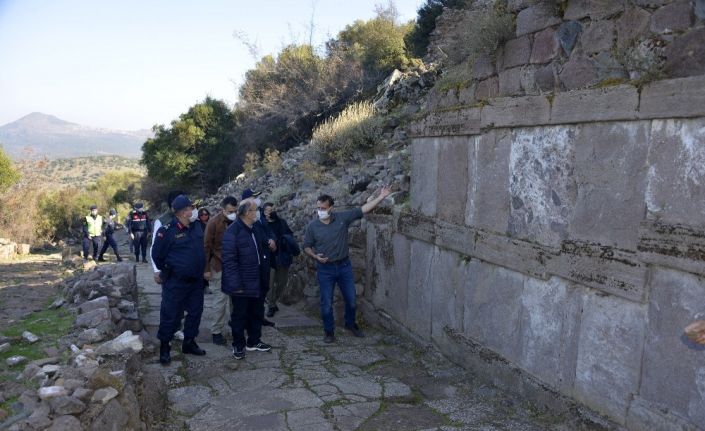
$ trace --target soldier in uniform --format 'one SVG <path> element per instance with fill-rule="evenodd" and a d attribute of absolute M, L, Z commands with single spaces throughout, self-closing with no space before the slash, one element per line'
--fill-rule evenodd
<path fill-rule="evenodd" d="M 82 242 L 84 259 L 89 260 L 89 249 L 91 245 L 93 247 L 91 256 L 94 261 L 97 258 L 100 247 L 100 241 L 102 237 L 102 232 L 103 218 L 98 213 L 97 205 L 93 204 L 90 208 L 90 214 L 85 217 L 83 227 L 83 240 Z"/>
<path fill-rule="evenodd" d="M 169 192 L 166 200 L 167 210 L 161 214 L 154 220 L 153 229 L 152 239 L 152 243 L 149 254 L 151 255 L 153 246 L 156 239 L 156 234 L 161 226 L 168 224 L 172 219 L 174 215 L 171 208 L 172 203 L 177 196 L 187 194 L 184 192 L 179 190 L 175 190 Z M 152 259 L 152 264 L 154 275 L 155 282 L 160 283 L 158 282 L 159 276 L 159 271 Z"/>
<path fill-rule="evenodd" d="M 133 211 L 131 211 L 129 215 L 128 226 L 131 240 L 132 238 L 136 262 L 140 262 L 140 251 L 142 256 L 142 262 L 147 263 L 146 252 L 148 239 L 150 231 L 151 223 L 147 212 L 144 208 L 143 203 L 139 202 L 134 204 Z"/>
<path fill-rule="evenodd" d="M 162 286 L 162 296 L 159 327 L 157 337 L 161 340 L 159 361 L 167 365 L 170 361 L 170 343 L 179 326 L 181 318 L 186 311 L 182 349 L 183 354 L 205 355 L 207 353 L 197 345 L 195 339 L 198 334 L 204 301 L 203 291 L 204 287 L 205 267 L 204 234 L 200 224 L 196 222 L 198 215 L 191 202 L 185 195 L 178 195 L 172 204 L 174 216 L 170 222 L 159 228 L 152 250 L 152 259 L 160 272 L 155 277 Z"/>
<path fill-rule="evenodd" d="M 105 237 L 104 243 L 99 255 L 98 260 L 102 262 L 106 260 L 103 257 L 109 246 L 112 248 L 116 256 L 118 262 L 123 261 L 119 254 L 117 244 L 113 236 L 116 226 L 116 221 L 117 211 L 112 207 L 109 211 L 109 216 L 105 223 L 104 233 Z"/>

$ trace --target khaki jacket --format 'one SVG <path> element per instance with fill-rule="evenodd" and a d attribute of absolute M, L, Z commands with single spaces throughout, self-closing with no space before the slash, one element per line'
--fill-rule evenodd
<path fill-rule="evenodd" d="M 205 272 L 222 272 L 222 239 L 226 230 L 229 225 L 227 218 L 223 212 L 222 212 L 210 219 L 206 227 L 204 237 L 204 244 L 206 256 L 206 265 Z"/>

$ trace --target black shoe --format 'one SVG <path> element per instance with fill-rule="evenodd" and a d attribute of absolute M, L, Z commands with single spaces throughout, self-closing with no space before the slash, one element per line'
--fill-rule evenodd
<path fill-rule="evenodd" d="M 164 365 L 168 365 L 171 361 L 170 352 L 170 346 L 169 342 L 161 341 L 160 348 L 159 362 Z"/>
<path fill-rule="evenodd" d="M 355 337 L 361 338 L 365 337 L 365 336 L 364 332 L 360 330 L 357 324 L 354 324 L 351 326 L 346 325 L 345 328 L 351 332 Z"/>
<path fill-rule="evenodd" d="M 252 346 L 246 346 L 246 350 L 249 351 L 258 351 L 265 352 L 271 350 L 271 346 L 265 343 L 261 342 L 258 343 Z"/>
<path fill-rule="evenodd" d="M 329 344 L 335 342 L 335 337 L 333 332 L 330 332 L 326 331 L 323 340 L 324 343 L 328 343 Z"/>
<path fill-rule="evenodd" d="M 105 260 L 103 256 L 99 256 L 97 260 L 101 262 L 105 262 Z"/>
<path fill-rule="evenodd" d="M 273 327 L 275 326 L 275 322 L 270 321 L 266 319 L 263 319 L 262 322 L 262 326 L 269 326 Z"/>
<path fill-rule="evenodd" d="M 278 308 L 275 304 L 275 306 L 269 307 L 266 316 L 269 317 L 274 317 L 275 313 L 280 310 Z"/>
<path fill-rule="evenodd" d="M 246 352 L 244 348 L 242 349 L 238 349 L 234 347 L 233 350 L 233 355 L 236 360 L 240 360 L 245 358 L 246 356 Z"/>
<path fill-rule="evenodd" d="M 182 353 L 187 354 L 191 354 L 199 356 L 202 356 L 206 354 L 206 351 L 202 349 L 198 346 L 193 338 L 189 339 L 184 339 L 182 346 Z"/>
<path fill-rule="evenodd" d="M 119 256 L 117 256 L 117 262 L 121 262 L 124 260 Z"/>
<path fill-rule="evenodd" d="M 224 346 L 226 345 L 226 341 L 224 337 L 221 333 L 216 333 L 218 334 L 212 334 L 212 340 L 213 344 Z"/>
<path fill-rule="evenodd" d="M 142 263 L 148 263 L 147 259 L 145 258 L 143 258 L 142 261 Z"/>

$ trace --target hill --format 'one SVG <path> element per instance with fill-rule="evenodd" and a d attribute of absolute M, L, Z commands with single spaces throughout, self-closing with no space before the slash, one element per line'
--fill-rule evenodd
<path fill-rule="evenodd" d="M 111 172 L 129 170 L 140 172 L 141 170 L 138 159 L 118 156 L 92 156 L 88 157 L 65 158 L 50 160 L 43 162 L 27 161 L 19 163 L 21 169 L 24 169 L 26 164 L 37 173 L 39 178 L 57 185 L 83 187 L 90 183 L 92 183 L 105 174 Z"/>
<path fill-rule="evenodd" d="M 7 154 L 15 160 L 28 156 L 35 157 L 46 157 L 50 159 L 78 157 L 83 156 L 114 155 L 126 157 L 137 158 L 141 155 L 141 147 L 144 142 L 151 134 L 150 130 L 123 131 L 93 128 L 66 121 L 51 115 L 35 112 L 0 127 L 0 143 Z"/>

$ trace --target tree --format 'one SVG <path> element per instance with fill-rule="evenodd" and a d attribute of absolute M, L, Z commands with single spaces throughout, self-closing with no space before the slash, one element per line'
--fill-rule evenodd
<path fill-rule="evenodd" d="M 442 14 L 444 7 L 456 9 L 460 9 L 466 7 L 470 1 L 467 0 L 428 0 L 425 4 L 419 8 L 417 15 L 417 19 L 412 28 L 405 36 L 404 42 L 406 47 L 409 52 L 417 57 L 424 57 L 427 53 L 430 35 L 436 27 L 436 19 Z"/>
<path fill-rule="evenodd" d="M 6 191 L 10 187 L 17 183 L 20 179 L 20 175 L 18 171 L 14 167 L 13 163 L 6 154 L 0 146 L 0 193 Z"/>
<path fill-rule="evenodd" d="M 155 137 L 147 140 L 142 146 L 143 154 L 141 162 L 147 169 L 148 175 L 155 180 L 169 187 L 175 187 L 199 193 L 214 192 L 227 178 L 227 169 L 230 158 L 229 153 L 235 145 L 233 137 L 234 119 L 232 112 L 225 102 L 208 97 L 204 101 L 193 106 L 177 120 L 172 121 L 171 126 L 158 125 L 153 128 Z"/>

